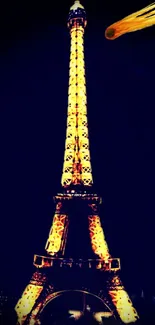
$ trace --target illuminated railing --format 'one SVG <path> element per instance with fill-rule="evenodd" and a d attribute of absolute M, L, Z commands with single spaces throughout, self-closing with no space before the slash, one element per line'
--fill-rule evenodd
<path fill-rule="evenodd" d="M 79 199 L 91 201 L 92 200 L 99 203 L 100 205 L 102 202 L 102 198 L 96 194 L 92 194 L 81 192 L 83 193 L 73 191 L 67 192 L 69 193 L 65 192 L 67 193 L 59 193 L 55 196 L 54 197 L 54 202 L 66 200 Z"/>
<path fill-rule="evenodd" d="M 87 260 L 67 258 L 57 258 L 44 256 L 38 255 L 34 255 L 34 263 L 33 261 L 34 266 L 38 268 L 61 267 L 88 269 L 94 269 L 108 271 L 116 271 L 120 270 L 120 259 L 118 258 L 110 258 L 106 263 L 101 259 L 87 259 Z"/>

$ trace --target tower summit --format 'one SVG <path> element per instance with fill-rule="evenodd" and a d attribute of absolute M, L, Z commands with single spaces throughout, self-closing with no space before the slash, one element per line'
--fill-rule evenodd
<path fill-rule="evenodd" d="M 78 185 L 91 186 L 93 182 L 89 148 L 87 113 L 87 106 L 86 83 L 85 75 L 84 52 L 84 31 L 87 23 L 85 10 L 79 1 L 76 0 L 70 9 L 67 24 L 70 31 L 71 41 L 69 76 L 68 101 L 67 124 L 65 148 L 63 170 L 61 182 L 63 187 L 70 187 Z"/>

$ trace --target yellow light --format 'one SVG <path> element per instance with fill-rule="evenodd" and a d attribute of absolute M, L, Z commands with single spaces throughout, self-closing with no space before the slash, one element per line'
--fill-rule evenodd
<path fill-rule="evenodd" d="M 91 186 L 93 182 L 90 158 L 87 115 L 87 105 L 86 88 L 84 58 L 84 48 L 83 43 L 84 27 L 71 27 L 71 43 L 70 64 L 69 79 L 68 102 L 67 126 L 64 159 L 63 170 L 61 183 L 63 187 L 73 184 L 82 184 L 85 186 Z M 18 302 L 15 308 L 18 318 L 19 325 L 23 325 L 26 321 L 29 325 L 40 325 L 39 316 L 43 309 L 50 300 L 59 295 L 59 292 L 52 292 L 57 289 L 50 285 L 44 287 L 47 279 L 46 274 L 35 272 L 30 283 L 26 288 L 21 298 Z M 68 229 L 68 215 L 63 212 L 63 205 L 60 201 L 56 206 L 56 209 L 49 235 L 45 248 L 48 254 L 53 256 L 64 255 L 65 248 Z M 138 316 L 118 276 L 114 276 L 111 282 L 109 293 L 119 315 L 121 319 L 124 323 L 128 323 L 136 321 Z M 89 227 L 89 232 L 93 251 L 101 259 L 105 262 L 110 262 L 110 255 L 98 213 L 98 208 L 97 204 L 88 204 L 92 211 L 88 217 Z M 70 194 L 57 196 L 58 201 L 61 197 L 71 199 L 75 194 L 74 189 Z M 101 312 L 96 315 L 98 321 L 101 321 Z M 89 199 L 89 195 L 86 194 L 86 199 Z M 84 199 L 85 194 L 81 195 Z M 94 195 L 93 201 L 96 200 Z M 96 197 L 97 202 L 99 197 Z"/>
<path fill-rule="evenodd" d="M 63 214 L 60 213 L 61 206 L 61 204 L 59 208 L 59 204 L 58 202 L 56 209 L 56 213 L 55 213 L 49 235 L 45 248 L 48 253 L 49 254 L 53 256 L 57 254 L 57 253 L 61 251 L 62 255 L 63 254 L 65 246 L 66 235 L 68 227 L 68 219 L 67 215 Z"/>
<path fill-rule="evenodd" d="M 71 184 L 82 184 L 87 186 L 91 186 L 93 182 L 89 148 L 88 128 L 87 115 L 87 108 L 86 85 L 85 77 L 84 54 L 84 47 L 83 42 L 84 29 L 81 27 L 75 27 L 71 29 L 71 41 L 70 64 L 69 78 L 68 101 L 67 128 L 66 135 L 65 149 L 63 170 L 61 184 L 65 187 Z"/>
<path fill-rule="evenodd" d="M 98 255 L 98 257 L 102 259 L 106 262 L 107 262 L 110 257 L 110 256 L 107 244 L 105 238 L 102 226 L 101 227 L 100 217 L 97 215 L 90 215 L 88 216 L 89 226 L 89 231 L 92 247 L 93 250 L 96 255 Z"/>
<path fill-rule="evenodd" d="M 15 308 L 16 314 L 17 312 L 18 320 L 19 324 L 22 325 L 26 319 L 28 314 L 30 313 L 36 301 L 43 289 L 43 286 L 33 285 L 34 284 L 29 284 L 25 289 L 22 295 L 21 300 L 20 298 Z"/>
<path fill-rule="evenodd" d="M 115 306 L 119 316 L 122 321 L 122 322 L 127 324 L 129 323 L 133 323 L 137 321 L 139 317 L 126 291 L 119 278 L 119 276 L 114 276 L 112 280 L 111 281 L 111 287 L 109 291 L 109 295 L 111 296 L 112 301 Z"/>

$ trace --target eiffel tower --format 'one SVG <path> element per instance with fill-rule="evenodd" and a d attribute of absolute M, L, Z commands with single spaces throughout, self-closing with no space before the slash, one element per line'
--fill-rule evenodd
<path fill-rule="evenodd" d="M 23 325 L 32 325 L 41 324 L 41 316 L 48 303 L 53 301 L 64 292 L 69 291 L 77 291 L 92 294 L 105 304 L 112 315 L 123 323 L 132 323 L 137 321 L 139 317 L 122 283 L 119 275 L 120 267 L 120 259 L 111 257 L 107 245 L 99 216 L 100 212 L 100 206 L 102 202 L 101 197 L 93 193 L 93 182 L 89 148 L 88 128 L 87 117 L 87 100 L 85 74 L 84 51 L 84 33 L 87 22 L 85 10 L 79 1 L 75 1 L 73 5 L 70 9 L 67 23 L 70 33 L 71 41 L 68 100 L 67 126 L 63 169 L 61 183 L 62 190 L 54 198 L 56 208 L 51 227 L 45 248 L 46 252 L 45 256 L 34 255 L 34 272 L 30 281 L 24 291 L 15 308 L 18 319 L 18 324 Z"/>

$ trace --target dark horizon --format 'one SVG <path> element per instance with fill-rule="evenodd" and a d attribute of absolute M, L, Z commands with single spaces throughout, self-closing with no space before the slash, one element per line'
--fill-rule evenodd
<path fill-rule="evenodd" d="M 10 288 L 12 292 L 25 287 L 31 275 L 33 255 L 38 253 L 44 248 L 51 225 L 55 207 L 51 197 L 59 190 L 63 161 L 66 125 L 70 39 L 67 27 L 67 15 L 73 1 L 64 1 L 61 8 L 58 3 L 45 2 L 41 4 L 22 3 L 4 4 L 0 15 L 1 27 L 0 60 L 1 140 L 1 270 L 0 287 Z M 115 41 L 107 41 L 104 36 L 105 29 L 112 23 L 149 4 L 147 1 L 139 1 L 135 4 L 117 2 L 105 4 L 100 0 L 95 4 L 81 0 L 86 9 L 88 24 L 85 33 L 85 57 L 88 104 L 88 118 L 90 147 L 93 175 L 95 186 L 103 198 L 104 202 L 101 217 L 107 242 L 113 257 L 121 257 L 122 275 L 128 289 L 142 288 L 147 292 L 155 292 L 153 249 L 155 207 L 154 202 L 155 164 L 154 93 L 155 71 L 154 59 L 155 49 L 155 26 L 123 36 Z"/>

